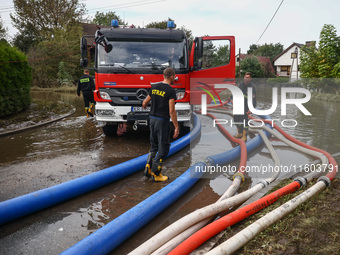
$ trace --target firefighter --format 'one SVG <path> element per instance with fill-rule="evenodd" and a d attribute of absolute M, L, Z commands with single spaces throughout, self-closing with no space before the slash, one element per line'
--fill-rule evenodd
<path fill-rule="evenodd" d="M 236 124 L 238 133 L 233 137 L 238 138 L 240 138 L 245 141 L 247 141 L 248 131 L 249 126 L 248 125 L 248 112 L 249 110 L 247 100 L 248 102 L 248 87 L 251 87 L 253 92 L 252 98 L 253 100 L 253 106 L 256 107 L 256 95 L 255 88 L 252 82 L 251 81 L 252 77 L 252 73 L 250 72 L 246 72 L 244 78 L 243 82 L 239 85 L 239 87 L 242 91 L 244 95 L 244 114 L 242 115 L 234 115 L 234 121 Z"/>
<path fill-rule="evenodd" d="M 93 92 L 95 89 L 95 84 L 93 78 L 89 75 L 89 71 L 90 70 L 86 69 L 84 71 L 84 75 L 79 79 L 78 84 L 77 90 L 77 94 L 80 98 L 80 91 L 82 91 L 85 107 L 85 112 L 88 118 L 89 116 L 93 117 L 93 112 L 95 103 L 94 99 Z"/>
<path fill-rule="evenodd" d="M 164 160 L 168 153 L 170 148 L 170 116 L 175 128 L 173 137 L 176 138 L 179 134 L 179 130 L 175 108 L 176 92 L 170 85 L 174 83 L 175 75 L 175 71 L 171 68 L 167 68 L 163 71 L 164 81 L 154 84 L 150 90 L 148 95 L 142 104 L 145 109 L 151 100 L 150 121 L 150 140 L 151 146 L 146 165 L 144 175 L 150 177 L 155 181 L 165 181 L 169 178 L 161 174 L 163 164 Z"/>

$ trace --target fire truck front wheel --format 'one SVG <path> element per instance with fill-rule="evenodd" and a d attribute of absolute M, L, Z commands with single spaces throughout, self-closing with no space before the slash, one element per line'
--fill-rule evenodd
<path fill-rule="evenodd" d="M 117 125 L 111 124 L 113 125 L 108 124 L 104 124 L 106 125 L 102 127 L 103 131 L 103 133 L 107 136 L 115 136 L 117 135 L 117 131 L 118 125 L 116 124 Z"/>

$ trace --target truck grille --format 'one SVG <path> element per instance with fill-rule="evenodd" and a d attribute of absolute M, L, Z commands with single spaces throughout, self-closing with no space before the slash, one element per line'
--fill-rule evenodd
<path fill-rule="evenodd" d="M 140 106 L 147 95 L 149 91 L 149 89 L 143 88 L 111 88 L 109 89 L 101 89 L 99 90 L 109 94 L 112 101 L 111 105 L 113 106 L 122 105 L 127 105 L 132 106 L 137 105 L 135 106 Z"/>

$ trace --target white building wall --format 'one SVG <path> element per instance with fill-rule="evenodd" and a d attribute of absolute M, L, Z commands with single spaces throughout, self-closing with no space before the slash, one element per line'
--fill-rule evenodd
<path fill-rule="evenodd" d="M 298 69 L 296 65 L 300 63 L 300 53 L 301 49 L 300 48 L 296 46 L 293 46 L 286 52 L 282 55 L 276 60 L 274 62 L 274 66 L 276 67 L 277 73 L 280 76 L 284 76 L 291 77 L 292 82 L 293 81 L 297 79 L 300 79 L 300 72 L 297 72 Z M 293 60 L 291 57 L 291 53 L 294 53 L 296 48 L 297 47 L 298 49 L 298 59 L 294 59 L 294 63 Z M 281 66 L 290 66 L 290 73 L 281 70 Z"/>

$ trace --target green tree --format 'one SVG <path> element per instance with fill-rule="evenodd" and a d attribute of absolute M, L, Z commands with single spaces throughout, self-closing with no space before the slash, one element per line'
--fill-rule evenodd
<path fill-rule="evenodd" d="M 152 22 L 146 25 L 146 28 L 152 28 L 167 29 L 167 25 L 168 21 L 174 21 L 170 18 L 167 19 L 169 20 L 166 20 L 158 22 Z M 189 41 L 190 47 L 193 40 L 194 38 L 192 34 L 192 31 L 186 28 L 184 27 L 186 26 L 183 26 L 179 29 L 182 30 L 186 33 L 186 35 Z M 177 28 L 177 26 L 175 23 L 175 28 Z"/>
<path fill-rule="evenodd" d="M 14 0 L 15 13 L 10 17 L 19 31 L 14 40 L 14 45 L 23 51 L 27 52 L 33 72 L 32 73 L 32 81 L 35 86 L 44 87 L 53 87 L 61 85 L 60 80 L 65 81 L 65 79 L 58 79 L 58 69 L 62 61 L 64 66 L 64 70 L 68 73 L 67 77 L 74 81 L 79 77 L 81 70 L 79 66 L 79 40 L 83 32 L 80 23 L 85 12 L 85 6 L 79 3 L 79 0 Z"/>
<path fill-rule="evenodd" d="M 7 35 L 7 28 L 4 27 L 3 22 L 0 16 L 0 40 L 5 39 Z"/>
<path fill-rule="evenodd" d="M 28 53 L 29 49 L 33 46 L 38 44 L 39 42 L 43 40 L 43 39 L 41 36 L 37 35 L 32 35 L 31 29 L 27 28 L 26 29 L 21 31 L 21 32 L 16 34 L 13 40 L 13 45 L 22 51 L 26 53 Z"/>
<path fill-rule="evenodd" d="M 301 74 L 301 77 L 306 78 L 319 78 L 319 70 L 318 68 L 320 55 L 315 45 L 313 45 L 309 47 L 302 46 L 302 50 L 300 52 L 300 61 L 299 66 Z"/>
<path fill-rule="evenodd" d="M 43 41 L 29 50 L 28 57 L 32 60 L 30 63 L 33 70 L 32 80 L 33 86 L 44 87 L 58 87 L 65 84 L 66 79 L 68 83 L 75 83 L 81 74 L 81 69 L 79 65 L 79 39 L 81 36 L 82 32 L 81 28 L 75 28 L 72 33 L 66 35 L 62 33 L 57 34 L 53 39 Z"/>
<path fill-rule="evenodd" d="M 302 73 L 301 77 L 310 78 L 336 78 L 340 76 L 339 72 L 340 70 L 340 38 L 337 34 L 336 28 L 332 25 L 325 24 L 321 30 L 319 39 L 320 39 L 318 49 L 314 46 L 308 47 L 302 47 L 300 58 L 300 69 Z"/>
<path fill-rule="evenodd" d="M 97 11 L 94 18 L 91 23 L 101 26 L 109 26 L 111 25 L 111 21 L 114 19 L 118 20 L 119 24 L 122 25 L 127 25 L 116 13 L 111 11 L 105 13 L 99 12 Z"/>
<path fill-rule="evenodd" d="M 173 19 L 169 18 L 168 19 L 168 20 L 161 21 L 157 21 L 153 22 L 150 23 L 145 26 L 147 28 L 154 28 L 163 29 L 167 29 L 168 21 L 173 21 Z M 188 40 L 189 42 L 189 49 L 191 48 L 194 37 L 191 30 L 186 28 L 187 27 L 183 26 L 179 28 L 179 29 L 185 32 Z M 176 22 L 175 24 L 174 23 L 176 29 L 177 27 Z"/>
<path fill-rule="evenodd" d="M 48 40 L 53 38 L 58 34 L 62 33 L 66 34 L 71 32 L 75 26 L 79 26 L 79 23 L 82 19 L 85 13 L 85 9 L 84 5 L 79 3 L 79 0 L 13 0 L 15 11 L 15 13 L 10 15 L 14 25 L 19 31 L 17 35 L 27 39 L 28 35 L 32 38 L 31 43 L 37 43 L 43 40 Z"/>
<path fill-rule="evenodd" d="M 203 69 L 208 68 L 214 67 L 213 62 L 214 56 L 218 55 L 216 53 L 217 49 L 215 45 L 214 45 L 212 41 L 208 40 L 209 41 L 204 41 L 203 48 L 203 55 L 201 59 L 202 61 L 202 67 Z"/>
<path fill-rule="evenodd" d="M 180 30 L 183 30 L 185 32 L 189 42 L 189 47 L 191 47 L 191 45 L 194 39 L 194 37 L 191 30 L 186 28 L 184 27 L 186 26 L 182 26 L 181 28 L 180 26 Z"/>
<path fill-rule="evenodd" d="M 275 44 L 271 43 L 269 44 L 259 45 L 253 44 L 249 46 L 249 51 L 248 49 L 247 54 L 258 56 L 269 57 L 272 62 L 276 56 L 280 54 L 283 50 L 283 46 L 281 43 L 277 43 Z"/>
<path fill-rule="evenodd" d="M 153 28 L 166 29 L 167 27 L 167 26 L 168 21 L 171 21 L 173 20 L 169 18 L 167 22 L 167 20 L 162 21 L 158 22 L 152 22 L 146 25 L 146 28 Z M 176 29 L 176 25 L 175 23 L 175 27 Z"/>
<path fill-rule="evenodd" d="M 319 49 L 320 58 L 320 62 L 318 67 L 319 71 L 319 76 L 323 78 L 333 77 L 333 70 L 335 66 L 340 60 L 340 39 L 337 35 L 336 28 L 332 25 L 325 24 L 323 27 L 320 34 Z"/>
<path fill-rule="evenodd" d="M 212 66 L 220 66 L 228 64 L 230 60 L 230 52 L 229 45 L 225 45 L 217 48 L 216 52 L 214 52 L 212 59 Z"/>
<path fill-rule="evenodd" d="M 253 44 L 249 46 L 249 51 L 248 49 L 247 54 L 252 55 L 253 55 L 254 52 L 258 49 L 259 45 Z"/>
<path fill-rule="evenodd" d="M 243 77 L 244 76 L 246 72 L 251 72 L 253 76 L 253 78 L 263 78 L 264 76 L 264 72 L 263 67 L 259 61 L 255 56 L 251 56 L 253 57 L 245 57 L 241 62 L 241 77 Z M 239 69 L 238 65 L 236 68 L 236 75 L 238 78 Z"/>

